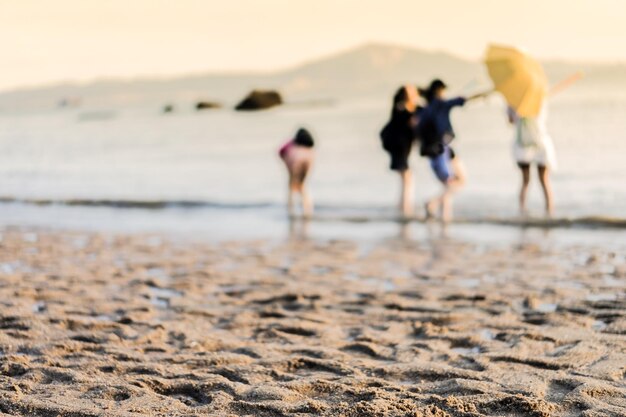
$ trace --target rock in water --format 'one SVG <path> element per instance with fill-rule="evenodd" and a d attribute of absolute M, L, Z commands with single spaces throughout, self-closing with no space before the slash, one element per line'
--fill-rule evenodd
<path fill-rule="evenodd" d="M 258 110 L 265 109 L 280 105 L 283 103 L 282 97 L 277 91 L 271 90 L 254 90 L 245 97 L 235 108 L 235 109 L 239 111 Z"/>
<path fill-rule="evenodd" d="M 197 111 L 209 109 L 213 109 L 220 108 L 221 104 L 214 102 L 204 101 L 201 101 L 197 102 L 195 107 Z"/>

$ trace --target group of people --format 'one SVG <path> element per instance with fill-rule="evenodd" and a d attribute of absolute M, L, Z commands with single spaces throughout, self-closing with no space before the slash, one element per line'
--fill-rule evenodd
<path fill-rule="evenodd" d="M 451 146 L 455 134 L 450 118 L 451 109 L 464 106 L 467 102 L 489 95 L 490 91 L 467 97 L 446 98 L 447 85 L 442 81 L 436 78 L 424 89 L 411 85 L 403 86 L 394 94 L 390 119 L 380 133 L 383 148 L 391 158 L 390 169 L 399 173 L 401 182 L 400 211 L 405 218 L 413 215 L 413 177 L 409 165 L 409 155 L 417 144 L 420 155 L 428 159 L 434 175 L 443 186 L 442 192 L 425 203 L 426 218 L 437 217 L 444 221 L 452 220 L 452 195 L 465 184 L 465 172 L 462 162 Z M 507 111 L 509 121 L 515 128 L 513 155 L 521 173 L 522 181 L 519 197 L 520 213 L 526 215 L 526 199 L 531 165 L 536 165 L 544 194 L 546 214 L 551 215 L 553 211 L 553 199 L 549 176 L 550 171 L 556 165 L 554 148 L 545 126 L 545 111 L 536 117 L 520 117 L 510 106 Z M 288 210 L 290 214 L 294 214 L 294 195 L 301 194 L 303 215 L 312 215 L 313 205 L 305 186 L 305 181 L 314 157 L 312 135 L 302 127 L 293 139 L 282 146 L 279 153 L 286 166 L 289 176 Z"/>

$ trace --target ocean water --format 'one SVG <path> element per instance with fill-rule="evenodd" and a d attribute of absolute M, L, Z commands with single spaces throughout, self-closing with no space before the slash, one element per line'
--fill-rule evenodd
<path fill-rule="evenodd" d="M 197 112 L 188 107 L 171 114 L 161 114 L 158 106 L 109 109 L 56 109 L 41 113 L 0 114 L 0 224 L 16 225 L 96 227 L 101 229 L 218 231 L 225 236 L 242 236 L 259 229 L 261 235 L 287 228 L 285 218 L 286 176 L 276 151 L 301 125 L 310 128 L 317 141 L 317 160 L 309 182 L 320 216 L 339 219 L 356 215 L 365 220 L 387 218 L 395 212 L 399 189 L 397 174 L 388 170 L 388 156 L 382 149 L 377 134 L 388 118 L 388 97 L 378 99 L 339 102 L 329 106 L 286 106 L 262 112 L 240 113 L 225 109 Z M 626 218 L 626 99 L 562 95 L 550 103 L 549 129 L 556 145 L 559 168 L 552 175 L 557 217 L 572 218 L 588 216 Z M 511 156 L 512 129 L 507 125 L 503 103 L 495 97 L 453 111 L 453 120 L 457 134 L 454 146 L 467 168 L 468 183 L 455 200 L 455 215 L 464 219 L 511 218 L 517 216 L 517 198 L 520 176 Z M 412 157 L 418 215 L 423 201 L 440 190 L 425 160 L 414 151 Z M 540 190 L 535 175 L 531 184 L 529 205 L 532 213 L 538 216 L 543 212 Z"/>

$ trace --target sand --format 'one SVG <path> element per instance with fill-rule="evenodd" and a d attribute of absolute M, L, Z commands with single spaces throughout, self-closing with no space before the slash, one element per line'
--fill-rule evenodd
<path fill-rule="evenodd" d="M 0 243 L 0 415 L 65 416 L 626 416 L 626 263 L 623 254 L 599 248 L 538 246 L 533 244 L 487 246 L 442 240 L 428 242 L 384 241 L 368 244 L 340 241 L 315 242 L 305 240 L 201 243 L 157 236 L 113 236 L 91 233 L 6 229 Z"/>

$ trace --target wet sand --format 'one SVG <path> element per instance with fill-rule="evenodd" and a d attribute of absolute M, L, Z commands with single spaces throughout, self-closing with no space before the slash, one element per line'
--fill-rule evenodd
<path fill-rule="evenodd" d="M 7 229 L 0 240 L 0 415 L 61 416 L 604 416 L 626 416 L 626 262 L 623 254 L 600 248 L 538 246 L 533 244 L 488 246 L 442 240 L 428 242 L 384 241 L 368 245 L 345 241 L 254 241 L 213 244 L 174 240 L 159 236 L 137 235 L 130 236 Z"/>

